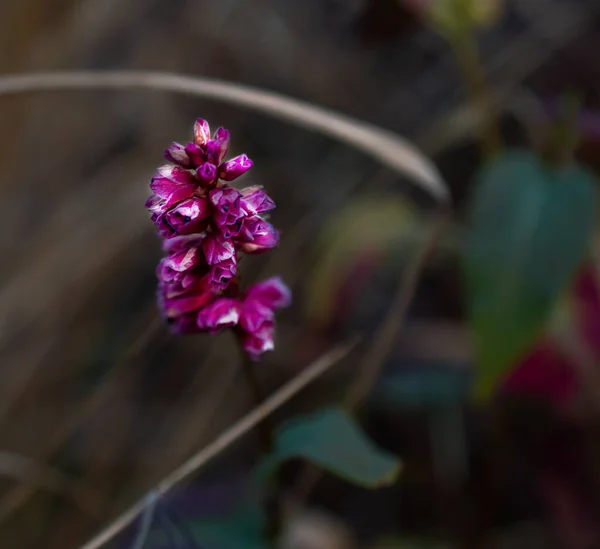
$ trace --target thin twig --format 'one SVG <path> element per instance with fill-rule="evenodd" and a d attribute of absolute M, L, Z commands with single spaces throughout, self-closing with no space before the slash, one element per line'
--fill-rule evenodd
<path fill-rule="evenodd" d="M 425 267 L 439 237 L 448 220 L 449 214 L 444 207 L 437 216 L 427 239 L 410 264 L 400 282 L 392 305 L 377 331 L 375 338 L 369 350 L 364 356 L 358 368 L 358 374 L 348 391 L 344 403 L 347 408 L 351 410 L 359 406 L 369 394 L 378 377 L 385 359 L 393 347 L 397 335 L 405 321 L 408 309 L 414 295 L 421 274 Z M 323 472 L 312 464 L 306 464 L 294 490 L 294 498 L 300 502 L 306 500 L 316 485 Z"/>
<path fill-rule="evenodd" d="M 43 489 L 69 500 L 71 500 L 86 514 L 97 518 L 104 503 L 100 495 L 89 487 L 48 466 L 40 464 L 30 458 L 10 452 L 2 451 L 0 455 L 0 475 L 17 480 L 34 489 Z"/>
<path fill-rule="evenodd" d="M 487 156 L 495 156 L 499 151 L 502 144 L 498 121 L 490 93 L 487 87 L 486 77 L 481 66 L 476 39 L 471 30 L 462 30 L 455 33 L 450 37 L 449 41 L 453 48 L 473 106 L 480 111 L 481 129 L 481 144 L 482 152 Z"/>
<path fill-rule="evenodd" d="M 197 453 L 161 481 L 152 491 L 159 495 L 163 495 L 169 491 L 177 484 L 197 471 L 211 460 L 252 429 L 301 390 L 324 373 L 350 352 L 359 341 L 355 339 L 330 351 L 319 358 L 261 404 L 220 435 L 213 442 Z M 98 549 L 133 522 L 146 506 L 146 497 L 136 503 L 90 541 L 83 545 L 80 549 Z"/>
<path fill-rule="evenodd" d="M 364 122 L 330 110 L 276 93 L 214 79 L 195 77 L 166 73 L 142 71 L 75 71 L 67 72 L 35 73 L 23 75 L 9 75 L 0 77 L 0 95 L 49 90 L 82 89 L 127 89 L 140 88 L 173 92 L 209 98 L 252 109 L 295 124 L 300 127 L 326 135 L 359 149 L 400 174 L 412 177 L 423 190 L 440 202 L 450 201 L 449 190 L 434 164 L 412 144 L 398 135 Z"/>
<path fill-rule="evenodd" d="M 409 306 L 416 291 L 420 276 L 423 271 L 448 220 L 448 213 L 445 208 L 435 218 L 427 239 L 409 264 L 399 284 L 391 306 L 381 324 L 370 349 L 364 356 L 358 368 L 358 375 L 349 389 L 344 403 L 349 409 L 353 409 L 360 405 L 369 394 L 378 377 L 385 359 L 389 354 L 394 345 L 395 340 L 405 321 Z"/>

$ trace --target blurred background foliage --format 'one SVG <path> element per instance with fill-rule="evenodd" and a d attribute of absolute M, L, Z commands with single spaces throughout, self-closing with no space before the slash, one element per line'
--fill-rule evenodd
<path fill-rule="evenodd" d="M 5 228 L 0 239 L 0 538 L 2 547 L 64 549 L 79 546 L 112 517 L 248 410 L 253 403 L 239 371 L 239 359 L 228 336 L 173 339 L 157 319 L 154 268 L 161 251 L 143 205 L 149 180 L 168 142 L 187 138 L 191 121 L 200 116 L 232 130 L 232 154 L 246 152 L 256 163 L 245 182 L 265 185 L 278 205 L 272 219 L 282 232 L 282 245 L 266 259 L 248 260 L 244 268 L 250 279 L 279 273 L 294 290 L 295 304 L 279 316 L 277 350 L 262 362 L 261 381 L 271 391 L 336 342 L 360 330 L 369 340 L 387 311 L 401 273 L 423 239 L 435 206 L 425 194 L 355 150 L 289 125 L 219 103 L 149 91 L 70 91 L 1 98 L 0 211 Z M 450 186 L 458 215 L 444 233 L 418 286 L 405 329 L 399 333 L 380 380 L 360 418 L 376 444 L 401 457 L 402 473 L 398 483 L 370 492 L 325 474 L 304 504 L 292 506 L 285 544 L 294 549 L 449 547 L 598 547 L 600 542 L 600 422 L 594 398 L 600 311 L 594 255 L 565 292 L 548 333 L 540 333 L 538 346 L 514 360 L 514 372 L 482 408 L 469 402 L 475 360 L 467 318 L 458 251 L 467 201 L 480 161 L 474 121 L 452 52 L 444 40 L 415 15 L 413 2 L 392 0 L 53 0 L 3 0 L 0 6 L 0 62 L 3 73 L 72 69 L 150 69 L 215 77 L 277 91 L 355 116 L 407 137 L 434 159 Z M 499 113 L 504 141 L 515 146 L 541 145 L 560 95 L 574 90 L 582 100 L 576 156 L 590 171 L 600 171 L 600 77 L 596 53 L 600 44 L 600 5 L 592 0 L 505 0 L 478 35 L 484 70 Z M 252 434 L 226 452 L 202 476 L 167 501 L 166 520 L 184 540 L 187 522 L 242 499 L 235 481 L 253 468 L 257 441 Z M 363 346 L 316 384 L 275 414 L 277 421 L 338 400 L 365 352 Z M 574 374 L 573 362 L 582 363 L 570 334 L 572 328 L 587 341 L 586 375 Z M 298 467 L 291 462 L 281 474 L 291 493 Z M 251 537 L 242 535 L 238 548 L 251 545 Z"/>

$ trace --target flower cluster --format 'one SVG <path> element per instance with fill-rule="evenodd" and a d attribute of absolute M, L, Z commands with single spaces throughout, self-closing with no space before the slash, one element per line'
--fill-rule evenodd
<path fill-rule="evenodd" d="M 221 127 L 211 137 L 209 123 L 199 118 L 194 125 L 193 141 L 184 146 L 173 142 L 165 152 L 165 157 L 171 164 L 160 167 L 149 185 L 153 193 L 146 203 L 167 255 L 158 264 L 157 275 L 159 280 L 158 299 L 161 311 L 175 333 L 217 332 L 226 328 L 234 328 L 244 351 L 255 360 L 264 352 L 273 349 L 274 311 L 291 303 L 291 293 L 278 276 L 256 285 L 245 292 L 241 291 L 238 274 L 238 263 L 242 254 L 257 254 L 275 247 L 279 242 L 279 233 L 262 215 L 276 207 L 273 201 L 258 185 L 239 190 L 223 182 L 233 181 L 252 167 L 252 161 L 244 154 L 224 162 L 229 142 L 229 132 Z"/>

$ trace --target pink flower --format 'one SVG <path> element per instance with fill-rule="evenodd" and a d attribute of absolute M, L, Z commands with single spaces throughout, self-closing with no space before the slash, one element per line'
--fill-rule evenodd
<path fill-rule="evenodd" d="M 292 296 L 291 291 L 279 276 L 275 276 L 270 278 L 251 287 L 247 293 L 246 301 L 256 301 L 274 310 L 287 307 L 292 303 Z"/>
<path fill-rule="evenodd" d="M 235 249 L 231 240 L 226 238 L 218 233 L 212 233 L 205 238 L 202 244 L 202 248 L 207 262 L 210 265 L 214 265 L 230 259 L 235 256 Z"/>
<path fill-rule="evenodd" d="M 210 283 L 215 290 L 224 290 L 228 287 L 230 282 L 237 273 L 237 261 L 236 256 L 231 256 L 233 257 L 224 260 L 211 266 L 208 275 L 208 279 Z"/>
<path fill-rule="evenodd" d="M 155 217 L 155 222 L 159 230 L 160 237 L 168 238 L 179 235 L 185 235 L 202 232 L 206 229 L 211 212 L 210 204 L 207 198 L 192 197 L 181 202 L 163 214 Z"/>
<path fill-rule="evenodd" d="M 227 185 L 223 185 L 210 191 L 209 195 L 210 203 L 214 206 L 213 219 L 214 224 L 222 233 L 226 238 L 230 238 L 238 234 L 242 225 L 242 219 L 247 213 L 241 209 L 241 200 L 242 194 L 237 190 Z"/>
<path fill-rule="evenodd" d="M 262 253 L 275 247 L 279 244 L 279 235 L 276 229 L 269 223 L 264 220 L 259 216 L 252 216 L 244 219 L 241 226 L 239 233 L 235 239 L 236 244 L 238 244 L 241 251 L 248 254 Z"/>
<path fill-rule="evenodd" d="M 208 187 L 212 186 L 216 184 L 217 176 L 217 168 L 213 163 L 205 162 L 197 168 L 196 173 L 196 177 L 204 186 Z"/>
<path fill-rule="evenodd" d="M 242 348 L 251 360 L 257 361 L 265 352 L 274 350 L 274 325 L 272 321 L 271 323 L 264 324 L 260 331 L 249 333 L 251 332 L 241 331 L 238 335 L 238 339 Z"/>
<path fill-rule="evenodd" d="M 225 181 L 231 181 L 238 178 L 249 170 L 253 165 L 252 160 L 244 154 L 242 154 L 219 165 L 218 172 L 219 177 Z"/>
<path fill-rule="evenodd" d="M 229 298 L 218 298 L 211 304 L 203 308 L 198 312 L 197 319 L 197 324 L 200 329 L 214 333 L 226 328 L 237 326 L 239 319 L 240 304 L 237 300 Z"/>
<path fill-rule="evenodd" d="M 195 123 L 193 129 L 194 143 L 201 147 L 206 145 L 210 138 L 210 127 L 208 121 L 198 118 Z"/>
<path fill-rule="evenodd" d="M 212 136 L 208 122 L 199 118 L 194 125 L 193 140 L 185 145 L 174 142 L 165 150 L 164 157 L 175 165 L 160 166 L 150 184 L 153 194 L 145 203 L 162 239 L 166 255 L 160 262 L 156 271 L 159 282 L 157 299 L 161 313 L 175 333 L 217 332 L 228 327 L 234 329 L 245 352 L 255 361 L 265 352 L 274 348 L 275 310 L 291 303 L 291 293 L 278 276 L 257 284 L 245 294 L 240 293 L 240 284 L 237 272 L 238 253 L 259 253 L 275 247 L 279 241 L 279 233 L 259 214 L 272 210 L 276 205 L 260 186 L 250 186 L 240 191 L 218 180 L 230 181 L 240 176 L 252 167 L 252 161 L 244 154 L 224 162 L 230 139 L 229 131 L 219 127 Z"/>
<path fill-rule="evenodd" d="M 198 119 L 195 124 L 193 132 L 194 141 L 184 146 L 174 141 L 165 151 L 165 158 L 183 168 L 196 170 L 196 177 L 203 185 L 214 185 L 218 177 L 228 182 L 235 179 L 250 169 L 254 163 L 244 154 L 225 162 L 223 160 L 228 150 L 230 137 L 229 131 L 223 128 L 218 128 L 211 139 L 210 134 L 210 126 L 206 120 Z"/>
<path fill-rule="evenodd" d="M 275 310 L 289 306 L 291 302 L 291 293 L 289 289 L 283 282 L 280 277 L 274 277 L 250 287 L 242 304 L 240 313 L 238 333 L 238 337 L 243 349 L 251 359 L 256 360 L 265 352 L 274 349 L 274 328 Z"/>
<path fill-rule="evenodd" d="M 241 190 L 242 199 L 241 200 L 241 208 L 249 215 L 254 215 L 269 211 L 275 208 L 275 202 L 263 191 L 261 186 L 256 185 L 254 186 L 247 187 Z"/>
<path fill-rule="evenodd" d="M 197 267 L 203 260 L 201 251 L 197 248 L 192 248 L 185 251 L 175 253 L 162 259 L 157 269 L 157 275 L 160 281 L 168 283 L 181 281 L 185 273 Z"/>
<path fill-rule="evenodd" d="M 197 183 L 190 172 L 181 168 L 172 166 L 163 166 L 157 169 L 158 175 L 154 176 L 151 181 L 150 187 L 154 194 L 147 200 L 146 205 L 150 212 L 157 215 L 161 215 L 177 203 L 193 196 Z"/>
<path fill-rule="evenodd" d="M 164 155 L 165 159 L 183 168 L 191 168 L 193 164 L 184 146 L 174 141 L 165 151 Z"/>
<path fill-rule="evenodd" d="M 217 166 L 221 164 L 228 150 L 230 135 L 228 130 L 220 127 L 216 130 L 212 140 L 208 141 L 205 146 L 207 161 Z"/>
<path fill-rule="evenodd" d="M 161 288 L 162 292 L 162 304 L 163 314 L 168 318 L 175 318 L 183 315 L 187 313 L 197 312 L 217 297 L 212 291 L 198 292 L 192 292 L 185 294 L 180 297 L 170 298 L 166 297 L 164 289 Z"/>

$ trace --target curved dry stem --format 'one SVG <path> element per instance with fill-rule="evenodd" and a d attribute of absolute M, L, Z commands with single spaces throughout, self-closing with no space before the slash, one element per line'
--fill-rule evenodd
<path fill-rule="evenodd" d="M 0 80 L 0 95 L 49 90 L 82 89 L 123 89 L 140 88 L 173 92 L 209 98 L 258 111 L 294 124 L 305 129 L 321 133 L 361 150 L 400 174 L 409 176 L 426 192 L 440 202 L 450 202 L 449 191 L 442 177 L 433 163 L 412 144 L 398 135 L 339 113 L 276 93 L 213 79 L 157 72 L 135 71 L 78 71 L 74 72 L 57 72 L 2 76 Z"/>
<path fill-rule="evenodd" d="M 357 345 L 358 338 L 350 342 L 335 348 L 322 356 L 306 368 L 294 378 L 228 429 L 221 434 L 217 439 L 194 455 L 161 481 L 151 492 L 158 497 L 168 492 L 177 484 L 199 470 L 233 443 L 252 429 L 309 384 L 315 380 L 343 358 Z M 84 545 L 80 549 L 98 549 L 133 522 L 146 508 L 149 499 L 145 497 L 125 512 L 95 537 Z"/>

